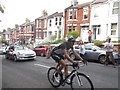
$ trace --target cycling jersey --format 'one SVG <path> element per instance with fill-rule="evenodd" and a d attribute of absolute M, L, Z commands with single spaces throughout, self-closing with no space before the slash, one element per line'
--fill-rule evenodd
<path fill-rule="evenodd" d="M 66 42 L 63 43 L 56 47 L 52 50 L 52 55 L 51 55 L 53 59 L 57 62 L 62 59 L 64 60 L 65 59 L 64 54 L 64 50 L 65 50 L 69 51 L 67 50 L 72 49 L 74 48 L 72 47 Z"/>

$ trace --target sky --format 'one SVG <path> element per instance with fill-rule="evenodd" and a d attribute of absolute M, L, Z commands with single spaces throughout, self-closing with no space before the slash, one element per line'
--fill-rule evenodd
<path fill-rule="evenodd" d="M 7 29 L 8 27 L 13 28 L 14 28 L 16 23 L 17 24 L 19 25 L 24 23 L 26 18 L 30 19 L 30 21 L 34 21 L 36 17 L 37 18 L 40 17 L 42 15 L 42 11 L 45 10 L 49 13 L 47 14 L 50 15 L 56 12 L 60 12 L 65 11 L 63 10 L 71 5 L 71 1 L 73 0 L 0 0 L 0 4 L 1 2 L 5 7 L 5 11 L 3 15 L 0 11 L 0 21 L 1 19 L 0 26 L 0 31 L 3 31 L 3 29 Z M 76 0 L 80 3 L 78 4 L 91 1 L 93 0 Z"/>

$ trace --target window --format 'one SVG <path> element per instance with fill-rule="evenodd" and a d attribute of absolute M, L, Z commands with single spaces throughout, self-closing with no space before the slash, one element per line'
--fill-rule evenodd
<path fill-rule="evenodd" d="M 47 32 L 44 32 L 44 37 L 47 37 Z"/>
<path fill-rule="evenodd" d="M 49 31 L 49 36 L 53 35 L 52 34 L 52 31 Z"/>
<path fill-rule="evenodd" d="M 61 18 L 59 18 L 59 25 L 61 25 Z"/>
<path fill-rule="evenodd" d="M 83 19 L 88 19 L 88 7 L 84 8 L 83 9 Z"/>
<path fill-rule="evenodd" d="M 96 6 L 94 9 L 94 18 L 99 17 L 100 14 L 98 13 L 101 13 L 99 9 L 99 6 Z"/>
<path fill-rule="evenodd" d="M 39 36 L 39 34 L 37 30 L 36 32 L 36 38 L 40 37 Z"/>
<path fill-rule="evenodd" d="M 55 18 L 55 25 L 57 25 L 58 18 Z"/>
<path fill-rule="evenodd" d="M 51 23 L 52 21 L 50 19 L 49 24 L 50 28 L 51 27 Z"/>
<path fill-rule="evenodd" d="M 55 35 L 57 35 L 57 31 L 55 31 Z"/>
<path fill-rule="evenodd" d="M 117 25 L 117 23 L 112 23 L 111 26 L 111 35 L 116 35 Z"/>
<path fill-rule="evenodd" d="M 74 9 L 74 19 L 77 19 L 77 9 Z"/>
<path fill-rule="evenodd" d="M 102 34 L 101 33 L 101 30 L 99 26 L 98 28 L 98 35 Z"/>
<path fill-rule="evenodd" d="M 36 26 L 38 29 L 38 20 L 36 20 Z"/>
<path fill-rule="evenodd" d="M 44 28 L 46 28 L 46 18 L 44 21 Z"/>
<path fill-rule="evenodd" d="M 73 26 L 73 30 L 75 31 L 76 30 L 76 26 Z"/>
<path fill-rule="evenodd" d="M 119 2 L 114 2 L 113 5 L 112 14 L 118 14 L 119 10 Z"/>
<path fill-rule="evenodd" d="M 39 30 L 39 38 L 41 38 L 41 32 Z"/>
<path fill-rule="evenodd" d="M 68 26 L 68 31 L 71 31 L 72 30 L 72 26 Z"/>
<path fill-rule="evenodd" d="M 69 9 L 69 19 L 72 19 L 72 9 Z"/>
<path fill-rule="evenodd" d="M 40 19 L 39 21 L 39 27 L 43 26 L 42 25 L 42 21 Z"/>

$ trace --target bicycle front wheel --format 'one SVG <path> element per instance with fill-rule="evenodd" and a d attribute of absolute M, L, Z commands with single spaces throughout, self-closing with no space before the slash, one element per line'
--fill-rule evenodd
<path fill-rule="evenodd" d="M 59 87 L 61 84 L 61 79 L 62 77 L 60 73 L 58 73 L 55 67 L 51 67 L 48 71 L 47 76 L 50 83 L 53 87 Z"/>
<path fill-rule="evenodd" d="M 76 73 L 78 74 L 74 74 L 71 78 L 71 86 L 72 90 L 77 90 L 81 88 L 84 90 L 84 89 L 87 90 L 85 89 L 90 90 L 94 90 L 94 87 L 91 80 L 90 81 L 89 77 L 82 73 Z"/>

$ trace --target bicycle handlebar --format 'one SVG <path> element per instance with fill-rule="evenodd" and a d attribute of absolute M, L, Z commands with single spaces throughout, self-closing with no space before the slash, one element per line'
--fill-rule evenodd
<path fill-rule="evenodd" d="M 78 66 L 74 66 L 74 64 L 67 64 L 67 66 L 72 66 L 73 68 L 77 68 L 85 66 L 85 62 L 84 64 L 83 61 L 74 61 L 78 63 Z"/>

